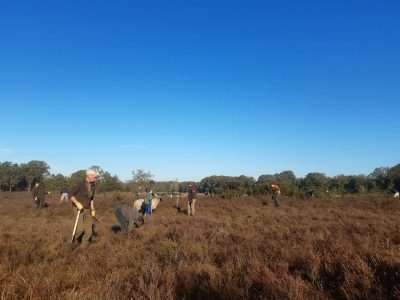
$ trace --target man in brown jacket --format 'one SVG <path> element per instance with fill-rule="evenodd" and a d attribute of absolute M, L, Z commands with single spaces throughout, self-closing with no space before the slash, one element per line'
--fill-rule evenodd
<path fill-rule="evenodd" d="M 71 200 L 73 204 L 77 209 L 80 213 L 77 230 L 75 235 L 77 240 L 80 240 L 83 246 L 87 246 L 90 242 L 92 238 L 93 234 L 93 226 L 96 216 L 94 204 L 95 188 L 96 188 L 97 172 L 90 169 L 86 171 L 86 179 L 83 181 L 78 183 L 71 191 Z"/>

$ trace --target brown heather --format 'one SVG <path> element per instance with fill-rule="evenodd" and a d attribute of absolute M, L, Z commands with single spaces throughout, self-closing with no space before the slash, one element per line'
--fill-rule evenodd
<path fill-rule="evenodd" d="M 115 222 L 113 212 L 116 196 L 111 194 L 97 197 L 97 213 L 103 224 L 98 225 L 99 236 L 89 248 L 72 250 L 69 241 L 75 216 L 69 205 L 57 205 L 55 197 L 51 202 L 51 207 L 40 211 L 33 209 L 28 193 L 0 193 L 0 299 L 238 299 L 400 299 L 400 201 L 383 197 L 325 200 L 284 200 L 281 208 L 275 208 L 270 201 L 266 206 L 262 198 L 244 198 L 232 200 L 215 198 L 198 200 L 197 216 L 190 218 L 174 209 L 174 200 L 165 200 L 146 225 L 128 235 L 114 234 L 108 228 Z"/>

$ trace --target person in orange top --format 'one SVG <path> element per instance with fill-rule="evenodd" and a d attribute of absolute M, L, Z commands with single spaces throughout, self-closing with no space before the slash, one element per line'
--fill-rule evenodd
<path fill-rule="evenodd" d="M 272 196 L 272 200 L 273 200 L 276 207 L 279 207 L 280 205 L 279 197 L 281 193 L 279 184 L 275 182 L 274 181 L 271 185 Z"/>

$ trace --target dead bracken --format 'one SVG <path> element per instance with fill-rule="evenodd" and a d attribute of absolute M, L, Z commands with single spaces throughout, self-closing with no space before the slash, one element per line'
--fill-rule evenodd
<path fill-rule="evenodd" d="M 184 210 L 179 212 L 174 208 L 176 199 L 166 199 L 143 226 L 127 234 L 114 234 L 109 228 L 116 223 L 113 213 L 114 203 L 111 194 L 99 194 L 96 200 L 97 214 L 102 221 L 98 226 L 96 240 L 86 249 L 72 248 L 69 242 L 75 211 L 67 204 L 57 205 L 58 199 L 49 199 L 49 207 L 40 211 L 33 209 L 30 193 L 0 193 L 0 299 L 231 299 L 400 299 L 400 204 L 397 199 L 363 196 L 352 198 L 321 200 L 281 199 L 281 207 L 276 208 L 269 198 L 248 197 L 234 199 L 198 198 L 196 217 L 187 217 Z"/>

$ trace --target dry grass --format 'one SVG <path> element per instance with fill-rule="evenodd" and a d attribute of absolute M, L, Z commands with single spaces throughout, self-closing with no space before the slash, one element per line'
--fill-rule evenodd
<path fill-rule="evenodd" d="M 104 224 L 99 225 L 99 235 L 95 243 L 87 249 L 72 249 L 68 243 L 72 229 L 74 216 L 69 204 L 60 206 L 53 202 L 50 208 L 39 211 L 32 208 L 29 195 L 22 193 L 0 193 L 0 299 L 246 299 L 400 299 L 400 202 L 390 199 L 363 199 L 319 201 L 287 200 L 279 210 L 270 204 L 264 207 L 261 199 L 247 198 L 234 200 L 214 199 L 200 199 L 196 217 L 190 218 L 174 209 L 174 200 L 165 200 L 146 225 L 128 235 L 114 235 L 108 225 L 114 224 L 112 195 L 97 198 L 97 211 Z"/>

